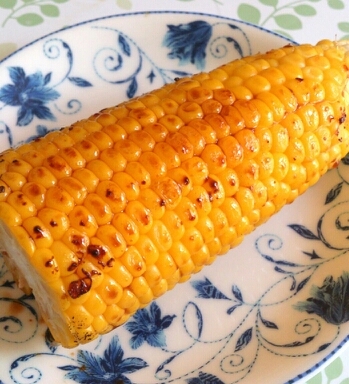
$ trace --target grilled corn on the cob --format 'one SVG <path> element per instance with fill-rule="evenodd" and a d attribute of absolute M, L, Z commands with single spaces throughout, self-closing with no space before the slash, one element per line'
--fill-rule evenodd
<path fill-rule="evenodd" d="M 242 241 L 243 237 L 316 182 L 322 174 L 336 165 L 349 149 L 349 135 L 345 120 L 348 110 L 349 55 L 344 44 L 323 41 L 316 45 L 289 46 L 235 61 L 209 72 L 181 79 L 160 89 L 99 113 L 20 147 L 6 151 L 0 156 L 0 242 L 5 259 L 23 289 L 32 289 L 53 337 L 65 347 L 72 347 L 89 341 L 124 323 L 133 313 L 207 265 Z"/>

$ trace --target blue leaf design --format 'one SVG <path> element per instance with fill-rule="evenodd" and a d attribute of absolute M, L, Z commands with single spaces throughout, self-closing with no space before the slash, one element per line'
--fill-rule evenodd
<path fill-rule="evenodd" d="M 311 276 L 309 276 L 303 280 L 299 283 L 297 287 L 296 292 L 298 292 L 306 285 L 309 280 L 310 280 Z"/>
<path fill-rule="evenodd" d="M 185 77 L 190 75 L 190 73 L 188 72 L 177 70 L 171 70 L 172 73 L 180 77 Z"/>
<path fill-rule="evenodd" d="M 234 39 L 230 37 L 227 37 L 226 39 L 228 43 L 233 43 L 234 49 L 238 52 L 241 57 L 243 56 L 243 51 L 239 43 Z"/>
<path fill-rule="evenodd" d="M 343 182 L 340 182 L 331 189 L 328 193 L 325 200 L 325 205 L 330 203 L 335 200 L 338 195 L 339 195 L 341 191 L 343 186 Z"/>
<path fill-rule="evenodd" d="M 277 265 L 289 266 L 293 267 L 298 266 L 298 264 L 291 262 L 283 260 L 277 260 L 273 259 L 270 255 L 264 254 L 260 254 L 268 261 L 274 263 Z"/>
<path fill-rule="evenodd" d="M 151 70 L 151 71 L 147 77 L 150 81 L 150 83 L 153 83 L 153 81 L 156 76 L 153 70 Z"/>
<path fill-rule="evenodd" d="M 331 343 L 327 343 L 322 345 L 318 348 L 317 352 L 320 352 L 324 350 L 329 346 L 331 345 Z"/>
<path fill-rule="evenodd" d="M 239 337 L 239 338 L 236 344 L 236 346 L 234 352 L 237 352 L 241 350 L 247 346 L 250 342 L 252 338 L 252 331 L 253 331 L 252 327 L 248 329 Z"/>
<path fill-rule="evenodd" d="M 64 366 L 57 366 L 58 369 L 65 371 L 72 371 L 80 368 L 78 366 L 70 365 L 66 365 Z"/>
<path fill-rule="evenodd" d="M 126 93 L 128 98 L 133 98 L 138 88 L 138 84 L 136 79 L 134 76 L 128 88 Z"/>
<path fill-rule="evenodd" d="M 119 34 L 118 43 L 123 53 L 128 56 L 131 56 L 131 50 L 130 46 L 127 41 L 125 37 L 121 34 Z"/>
<path fill-rule="evenodd" d="M 274 329 L 278 329 L 278 327 L 274 322 L 267 320 L 262 317 L 260 313 L 259 312 L 259 316 L 264 326 L 268 327 L 266 328 Z"/>
<path fill-rule="evenodd" d="M 242 304 L 240 303 L 238 304 L 237 304 L 231 307 L 227 310 L 227 314 L 229 315 L 233 313 L 234 312 L 236 308 L 240 307 Z"/>
<path fill-rule="evenodd" d="M 93 85 L 88 81 L 82 78 L 78 77 L 68 77 L 68 80 L 75 85 L 81 87 L 89 87 Z"/>
<path fill-rule="evenodd" d="M 177 316 L 175 315 L 169 316 L 171 315 L 167 315 L 162 319 L 161 324 L 161 328 L 164 329 L 168 328 L 172 323 L 173 319 Z"/>
<path fill-rule="evenodd" d="M 235 298 L 241 302 L 243 302 L 243 299 L 242 294 L 239 288 L 235 285 L 233 285 L 232 288 L 232 292 Z"/>
<path fill-rule="evenodd" d="M 316 259 L 322 259 L 316 252 L 314 249 L 311 253 L 303 251 L 303 255 L 304 253 L 305 255 L 310 257 L 311 260 Z"/>
<path fill-rule="evenodd" d="M 220 290 L 213 285 L 209 279 L 205 277 L 204 280 L 198 280 L 191 282 L 192 287 L 197 290 L 199 299 L 200 298 L 211 299 L 222 299 L 229 300 L 229 298 L 223 294 Z"/>
<path fill-rule="evenodd" d="M 71 66 L 71 65 L 73 61 L 73 55 L 71 50 L 69 46 L 66 42 L 63 41 L 62 44 L 64 49 L 65 48 L 67 51 L 67 57 L 69 65 Z"/>
<path fill-rule="evenodd" d="M 52 72 L 49 72 L 44 78 L 44 85 L 46 85 L 50 82 L 51 78 Z"/>
<path fill-rule="evenodd" d="M 310 337 L 308 337 L 304 342 L 300 341 L 296 341 L 291 343 L 282 345 L 282 347 L 292 347 L 290 348 L 295 347 L 305 345 L 310 342 L 314 339 L 314 336 Z"/>
<path fill-rule="evenodd" d="M 274 270 L 279 273 L 289 274 L 290 273 L 281 268 L 277 266 L 275 266 Z"/>
<path fill-rule="evenodd" d="M 304 226 L 299 224 L 290 224 L 288 226 L 304 238 L 312 240 L 319 240 L 319 237 L 314 234 L 308 229 Z"/>
<path fill-rule="evenodd" d="M 25 75 L 24 69 L 21 67 L 10 67 L 9 70 L 9 75 L 14 84 L 19 85 L 24 85 L 24 81 Z"/>

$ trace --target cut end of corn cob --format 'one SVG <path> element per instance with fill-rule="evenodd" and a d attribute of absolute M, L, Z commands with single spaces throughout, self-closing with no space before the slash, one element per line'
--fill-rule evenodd
<path fill-rule="evenodd" d="M 241 242 L 243 237 L 310 187 L 329 169 L 335 167 L 349 150 L 349 127 L 346 120 L 349 110 L 349 62 L 348 43 L 323 41 L 315 45 L 290 46 L 234 61 L 209 72 L 182 79 L 140 97 L 102 111 L 88 118 L 0 155 L 0 246 L 6 262 L 23 290 L 34 293 L 43 317 L 56 341 L 68 348 L 90 341 L 122 324 L 139 309 L 214 261 L 217 256 L 226 253 Z"/>

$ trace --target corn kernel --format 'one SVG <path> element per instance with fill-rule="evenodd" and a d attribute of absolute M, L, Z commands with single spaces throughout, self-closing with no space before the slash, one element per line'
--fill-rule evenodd
<path fill-rule="evenodd" d="M 58 186 L 54 186 L 52 187 L 47 189 L 46 194 L 45 201 L 45 205 L 50 208 L 57 209 L 67 214 L 72 210 L 75 204 L 74 205 L 74 200 L 65 190 Z"/>
<path fill-rule="evenodd" d="M 101 284 L 96 288 L 96 291 L 107 306 L 118 303 L 122 297 L 123 289 L 118 283 L 109 276 L 105 275 L 103 280 Z"/>
<path fill-rule="evenodd" d="M 98 194 L 94 193 L 90 193 L 85 199 L 83 203 L 83 204 L 91 213 L 94 217 L 98 225 L 103 225 L 108 223 L 111 221 L 113 214 L 110 208 Z"/>
<path fill-rule="evenodd" d="M 122 256 L 127 248 L 127 244 L 125 239 L 120 231 L 112 225 L 108 224 L 104 225 L 100 225 L 96 232 L 96 236 L 103 244 L 103 245 L 107 246 L 111 253 L 114 258 L 118 258 Z"/>
<path fill-rule="evenodd" d="M 25 228 L 29 235 L 34 241 L 37 248 L 50 248 L 53 242 L 53 240 L 49 230 L 38 217 L 29 217 L 23 221 L 23 227 Z"/>
<path fill-rule="evenodd" d="M 36 248 L 33 240 L 22 226 L 18 225 L 17 226 L 11 227 L 11 231 L 16 238 L 18 242 L 20 245 L 28 255 L 32 257 Z"/>
<path fill-rule="evenodd" d="M 86 166 L 86 168 L 96 175 L 100 181 L 106 180 L 110 180 L 113 175 L 113 171 L 112 170 L 106 163 L 99 159 L 96 159 L 89 161 Z"/>
<path fill-rule="evenodd" d="M 187 229 L 181 239 L 181 241 L 183 244 L 188 250 L 191 255 L 192 255 L 200 250 L 204 243 L 203 238 L 201 234 L 198 230 L 197 228 L 193 227 Z"/>
<path fill-rule="evenodd" d="M 26 178 L 22 175 L 20 173 L 14 172 L 7 172 L 1 175 L 1 179 L 12 191 L 16 191 L 21 189 L 25 183 L 26 182 Z"/>
<path fill-rule="evenodd" d="M 235 170 L 230 168 L 226 168 L 225 170 L 221 172 L 218 176 L 216 176 L 219 180 L 225 193 L 225 196 L 232 196 L 235 194 L 239 187 L 239 179 L 237 174 Z"/>
<path fill-rule="evenodd" d="M 51 235 L 54 240 L 60 239 L 69 228 L 70 222 L 66 214 L 58 210 L 50 208 L 43 208 L 38 211 L 38 217 L 49 230 Z"/>
<path fill-rule="evenodd" d="M 56 240 L 52 242 L 50 249 L 52 252 L 57 263 L 60 273 L 61 277 L 72 275 L 80 263 L 80 261 L 76 254 L 70 249 L 60 240 Z M 50 247 L 45 247 L 48 248 Z"/>
<path fill-rule="evenodd" d="M 139 232 L 137 227 L 134 221 L 130 219 L 130 217 L 125 213 L 122 212 L 115 215 L 114 216 L 112 221 L 112 225 L 119 231 L 121 235 L 124 239 L 127 245 L 133 245 L 138 241 L 139 237 Z"/>
<path fill-rule="evenodd" d="M 33 265 L 44 279 L 49 282 L 57 281 L 60 277 L 60 269 L 52 251 L 50 249 L 40 248 L 33 251 L 31 259 Z"/>
<path fill-rule="evenodd" d="M 84 233 L 89 237 L 94 236 L 97 230 L 98 225 L 93 215 L 85 207 L 80 205 L 76 205 L 69 214 L 70 225 L 74 228 Z"/>
<path fill-rule="evenodd" d="M 81 168 L 74 171 L 72 175 L 75 178 L 84 185 L 86 189 L 89 193 L 94 192 L 98 184 L 99 180 L 97 176 L 91 171 L 85 168 Z"/>
<path fill-rule="evenodd" d="M 92 142 L 88 140 L 84 139 L 84 140 L 77 142 L 74 146 L 74 147 L 81 155 L 85 160 L 87 162 L 88 162 L 94 159 L 98 158 L 100 152 L 97 146 Z"/>
<path fill-rule="evenodd" d="M 172 238 L 170 232 L 162 222 L 158 220 L 154 220 L 153 224 L 148 234 L 149 237 L 152 241 L 155 247 L 158 248 L 159 252 L 165 252 L 169 250 L 172 244 Z"/>
<path fill-rule="evenodd" d="M 140 234 L 144 234 L 148 232 L 151 228 L 153 224 L 153 218 L 150 211 L 140 202 L 138 201 L 132 201 L 128 203 L 126 207 L 125 212 L 135 223 L 138 229 Z"/>
<path fill-rule="evenodd" d="M 7 199 L 7 201 L 21 216 L 23 220 L 29 217 L 36 215 L 37 211 L 35 205 L 26 195 L 19 191 L 15 191 L 15 192 L 10 193 Z"/>
<path fill-rule="evenodd" d="M 107 148 L 100 153 L 100 155 L 99 159 L 105 163 L 113 172 L 119 172 L 123 171 L 126 167 L 127 163 L 127 161 L 123 155 L 119 152 L 113 148 Z"/>
<path fill-rule="evenodd" d="M 254 207 L 254 198 L 252 193 L 250 189 L 246 187 L 240 187 L 238 191 L 235 193 L 234 197 L 238 203 L 242 212 L 242 215 L 248 214 Z"/>

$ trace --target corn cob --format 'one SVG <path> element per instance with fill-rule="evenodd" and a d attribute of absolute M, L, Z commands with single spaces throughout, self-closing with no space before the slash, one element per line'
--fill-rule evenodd
<path fill-rule="evenodd" d="M 0 161 L 0 239 L 2 252 L 7 263 L 23 290 L 32 289 L 44 318 L 54 338 L 66 348 L 88 342 L 122 324 L 136 311 L 192 275 L 241 242 L 243 237 L 312 185 L 329 169 L 335 167 L 349 149 L 349 134 L 345 119 L 348 112 L 349 55 L 344 44 L 323 41 L 315 45 L 290 46 L 234 61 L 209 72 L 178 80 L 150 93 L 97 113 L 87 119 L 1 154 Z"/>

